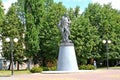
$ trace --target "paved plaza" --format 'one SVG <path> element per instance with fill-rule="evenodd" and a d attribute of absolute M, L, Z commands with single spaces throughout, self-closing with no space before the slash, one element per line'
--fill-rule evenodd
<path fill-rule="evenodd" d="M 9 77 L 0 77 L 0 80 L 120 80 L 120 70 L 90 70 L 92 71 L 88 70 L 90 71 L 84 70 L 86 71 L 82 70 L 76 73 L 61 73 L 63 74 L 59 73 L 60 74 L 56 73 L 53 73 L 55 74 L 51 73 L 44 74 L 40 73 L 28 74 L 16 75 Z"/>

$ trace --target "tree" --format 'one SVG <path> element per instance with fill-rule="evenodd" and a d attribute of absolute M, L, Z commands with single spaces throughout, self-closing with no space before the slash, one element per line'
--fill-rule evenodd
<path fill-rule="evenodd" d="M 0 0 L 0 35 L 1 33 L 3 24 L 4 18 L 4 11 L 2 3 L 2 1 Z"/>
<path fill-rule="evenodd" d="M 96 27 L 99 33 L 98 33 L 100 38 L 99 41 L 98 47 L 98 51 L 101 56 L 101 58 L 103 58 L 102 60 L 106 59 L 105 58 L 105 52 L 106 52 L 104 44 L 102 44 L 102 40 L 105 39 L 109 39 L 113 42 L 110 44 L 109 45 L 109 58 L 113 59 L 118 58 L 119 58 L 120 53 L 119 52 L 119 34 L 118 30 L 120 29 L 119 27 L 119 23 L 120 24 L 118 20 L 120 20 L 120 15 L 119 11 L 112 8 L 111 5 L 112 4 L 109 4 L 102 6 L 100 4 L 94 3 L 96 4 L 89 4 L 88 8 L 86 9 L 84 13 L 85 17 L 89 19 L 91 25 Z"/>
<path fill-rule="evenodd" d="M 10 51 L 10 44 L 5 41 L 6 38 L 8 37 L 13 40 L 14 38 L 18 38 L 19 39 L 18 43 L 14 43 L 13 53 L 14 55 L 14 61 L 20 63 L 23 61 L 24 55 L 23 50 L 24 52 L 23 47 L 23 35 L 22 37 L 23 31 L 22 33 L 23 29 L 21 26 L 21 23 L 19 18 L 17 14 L 17 5 L 14 3 L 13 3 L 9 10 L 6 14 L 5 17 L 4 26 L 2 26 L 2 30 L 3 44 L 3 50 L 4 56 L 7 60 L 11 60 Z"/>
<path fill-rule="evenodd" d="M 42 66 L 47 66 L 47 62 L 49 61 L 54 63 L 56 61 L 58 53 L 59 46 L 58 45 L 60 41 L 60 33 L 58 29 L 57 30 L 57 26 L 59 22 L 59 21 L 62 16 L 66 11 L 66 8 L 61 4 L 63 3 L 54 3 L 53 0 L 46 0 L 45 4 L 46 4 L 44 8 L 45 12 L 43 16 L 44 16 L 43 23 L 43 27 L 40 28 L 40 30 L 41 34 L 39 35 L 40 39 L 40 49 L 41 47 L 39 54 L 40 52 L 39 57 L 41 58 L 42 62 Z"/>
<path fill-rule="evenodd" d="M 71 35 L 70 37 L 75 45 L 76 55 L 77 53 L 78 64 L 87 64 L 88 60 L 91 59 L 100 57 L 100 56 L 97 51 L 98 47 L 97 48 L 98 43 L 99 43 L 97 39 L 99 39 L 97 28 L 91 25 L 89 19 L 84 16 L 84 12 L 83 14 L 79 14 L 79 10 L 80 12 L 78 5 L 75 9 L 74 11 L 71 7 L 68 11 L 68 13 L 70 17 L 72 23 L 71 26 Z"/>
<path fill-rule="evenodd" d="M 25 0 L 24 8 L 25 14 L 25 19 L 26 31 L 26 35 L 25 39 L 26 43 L 26 53 L 27 53 L 26 55 L 27 57 L 35 59 L 34 62 L 35 64 L 39 62 L 36 61 L 40 60 L 38 58 L 38 53 L 40 49 L 40 48 L 39 44 L 40 46 L 39 37 L 40 33 L 39 30 L 42 25 L 42 17 L 44 13 L 43 12 L 44 9 L 43 8 L 44 1 L 42 0 Z"/>
<path fill-rule="evenodd" d="M 87 60 L 92 58 L 96 58 L 100 56 L 99 55 L 97 51 L 96 52 L 97 48 L 98 47 L 96 47 L 99 42 L 98 41 L 99 38 L 97 32 L 97 28 L 91 25 L 89 21 L 90 20 L 84 17 L 85 16 L 81 16 L 79 17 L 73 22 L 72 23 L 71 27 L 71 31 L 72 35 L 71 36 L 73 43 L 74 41 L 76 53 L 77 55 L 78 63 L 81 64 L 87 64 Z"/>
<path fill-rule="evenodd" d="M 78 17 L 79 16 L 80 8 L 79 6 L 76 6 L 74 13 L 75 17 Z"/>
<path fill-rule="evenodd" d="M 27 48 L 26 52 L 28 57 L 32 57 L 35 64 L 40 63 L 40 61 L 42 61 L 42 65 L 44 66 L 48 63 L 45 63 L 49 60 L 56 59 L 57 55 L 55 54 L 57 54 L 57 50 L 54 49 L 58 48 L 57 45 L 58 47 L 58 42 L 59 38 L 57 33 L 58 33 L 57 25 L 61 16 L 62 14 L 63 16 L 64 11 L 66 11 L 65 7 L 61 4 L 63 3 L 54 3 L 53 0 L 35 0 L 37 1 L 31 0 L 32 1 L 28 0 L 25 0 L 25 4 L 24 8 L 25 16 L 26 34 L 25 40 L 26 42 L 26 50 Z"/>

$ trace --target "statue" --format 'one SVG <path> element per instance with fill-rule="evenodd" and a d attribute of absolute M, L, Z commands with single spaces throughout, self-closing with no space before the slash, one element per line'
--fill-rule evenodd
<path fill-rule="evenodd" d="M 68 16 L 65 14 L 66 15 L 62 16 L 61 20 L 59 22 L 58 27 L 62 35 L 62 42 L 60 43 L 59 52 L 58 61 L 57 66 L 57 70 L 60 71 L 78 71 L 78 66 L 76 56 L 75 54 L 74 43 L 73 44 L 71 40 L 69 40 L 70 30 L 70 24 L 71 22 Z"/>
<path fill-rule="evenodd" d="M 70 27 L 71 20 L 70 22 L 69 16 L 68 18 L 66 14 L 63 16 L 62 16 L 61 20 L 59 22 L 58 27 L 61 32 L 62 36 L 62 42 L 68 43 L 72 41 L 70 39 L 69 41 L 70 30 L 69 26 Z"/>

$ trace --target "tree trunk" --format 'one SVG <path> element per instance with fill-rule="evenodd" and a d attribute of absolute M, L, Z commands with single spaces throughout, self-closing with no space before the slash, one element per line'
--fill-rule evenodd
<path fill-rule="evenodd" d="M 11 66 L 11 60 L 10 62 L 10 66 L 9 64 L 8 70 L 10 70 Z"/>
<path fill-rule="evenodd" d="M 45 67 L 47 66 L 46 61 L 46 60 L 43 56 L 42 61 L 42 66 Z"/>
<path fill-rule="evenodd" d="M 17 70 L 19 70 L 19 61 L 17 61 Z"/>
<path fill-rule="evenodd" d="M 91 61 L 90 61 L 92 65 L 94 62 L 94 58 L 91 58 Z"/>

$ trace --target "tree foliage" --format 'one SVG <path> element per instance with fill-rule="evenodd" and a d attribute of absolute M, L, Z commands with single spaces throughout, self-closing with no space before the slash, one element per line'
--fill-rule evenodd
<path fill-rule="evenodd" d="M 91 25 L 96 27 L 99 33 L 100 40 L 99 40 L 100 42 L 98 46 L 99 48 L 99 54 L 104 55 L 101 57 L 105 57 L 105 47 L 103 43 L 102 45 L 102 40 L 111 40 L 112 42 L 109 47 L 110 50 L 108 51 L 110 52 L 109 55 L 111 59 L 111 56 L 113 60 L 113 57 L 112 57 L 114 54 L 114 58 L 119 58 L 119 48 L 118 48 L 120 44 L 119 43 L 119 34 L 118 30 L 120 29 L 119 26 L 120 22 L 119 24 L 120 17 L 119 19 L 120 15 L 119 11 L 112 8 L 111 5 L 112 4 L 109 4 L 102 6 L 96 3 L 97 4 L 89 4 L 89 5 L 85 12 L 84 13 L 85 17 L 88 18 L 91 24 Z"/>
<path fill-rule="evenodd" d="M 4 18 L 4 11 L 2 1 L 0 0 L 0 35 L 1 33 L 3 24 Z"/>
<path fill-rule="evenodd" d="M 74 42 L 75 45 L 75 49 L 77 54 L 78 62 L 82 64 L 82 63 L 85 64 L 86 64 L 88 59 L 92 58 L 96 58 L 100 56 L 99 55 L 97 51 L 97 44 L 100 42 L 98 41 L 99 39 L 97 28 L 91 25 L 88 19 L 84 18 L 84 16 L 79 16 L 81 17 L 77 17 L 79 18 L 73 22 L 71 30 L 72 32 L 70 33 L 72 33 L 71 37 L 73 42 Z"/>
<path fill-rule="evenodd" d="M 43 14 L 43 0 L 25 0 L 25 4 L 24 8 L 25 14 L 25 19 L 26 31 L 26 35 L 25 39 L 26 43 L 26 52 L 28 57 L 33 57 L 37 56 L 38 51 L 40 50 L 39 43 L 39 36 L 40 32 L 39 31 L 41 24 L 42 21 L 41 18 Z"/>
<path fill-rule="evenodd" d="M 10 43 L 8 43 L 4 40 L 8 37 L 12 40 L 14 40 L 14 38 L 18 38 L 19 41 L 16 43 L 14 43 L 13 50 L 14 57 L 14 61 L 17 61 L 22 62 L 24 57 L 24 55 L 23 50 L 24 52 L 23 47 L 23 40 L 22 36 L 23 32 L 22 33 L 23 29 L 24 28 L 22 28 L 20 20 L 17 14 L 17 6 L 16 8 L 17 5 L 16 4 L 12 4 L 12 5 L 7 13 L 6 13 L 4 21 L 4 26 L 2 26 L 2 30 L 3 44 L 3 49 L 4 57 L 8 60 L 10 60 L 11 57 L 10 54 L 11 53 L 10 50 L 11 52 L 10 48 L 11 50 Z"/>
<path fill-rule="evenodd" d="M 57 59 L 58 51 L 59 46 L 58 45 L 60 41 L 60 33 L 57 28 L 58 23 L 62 15 L 66 12 L 66 8 L 61 4 L 63 3 L 53 3 L 53 2 L 51 3 L 52 0 L 51 0 L 47 1 L 47 0 L 45 1 L 47 2 L 44 8 L 45 8 L 46 12 L 45 10 L 43 25 L 40 30 L 41 33 L 39 37 L 40 37 L 40 47 L 41 49 L 39 53 L 40 53 L 40 56 L 43 61 L 43 65 L 45 65 L 45 62 L 50 61 L 55 61 Z M 49 4 L 48 2 L 50 1 L 51 2 Z"/>

